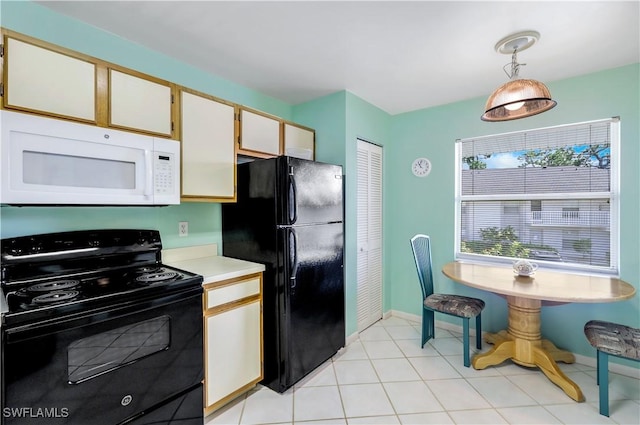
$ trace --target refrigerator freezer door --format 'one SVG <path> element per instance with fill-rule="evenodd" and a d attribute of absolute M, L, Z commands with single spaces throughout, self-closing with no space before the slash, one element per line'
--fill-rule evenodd
<path fill-rule="evenodd" d="M 280 175 L 280 189 L 282 194 L 280 215 L 278 224 L 285 225 L 302 225 L 319 223 L 338 222 L 343 221 L 343 191 L 342 170 L 341 166 L 289 157 L 280 157 L 279 171 Z"/>
<path fill-rule="evenodd" d="M 288 261 L 285 261 L 284 288 L 280 313 L 281 327 L 283 331 L 282 358 L 286 366 L 282 372 L 279 391 L 284 391 L 335 354 L 345 343 L 344 283 L 343 268 L 343 223 L 334 223 L 314 226 L 293 227 L 280 229 L 288 247 Z"/>

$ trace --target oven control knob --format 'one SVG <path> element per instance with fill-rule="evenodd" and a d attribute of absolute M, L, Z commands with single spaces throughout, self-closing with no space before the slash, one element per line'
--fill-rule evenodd
<path fill-rule="evenodd" d="M 9 253 L 14 256 L 21 255 L 23 250 L 18 247 L 12 247 L 10 248 L 9 249 Z"/>
<path fill-rule="evenodd" d="M 121 403 L 122 406 L 126 406 L 130 404 L 132 401 L 132 397 L 131 395 L 127 395 L 122 398 Z"/>
<path fill-rule="evenodd" d="M 13 255 L 14 256 L 21 255 L 23 251 L 23 250 L 19 244 L 14 240 L 12 240 L 8 249 L 9 254 Z"/>

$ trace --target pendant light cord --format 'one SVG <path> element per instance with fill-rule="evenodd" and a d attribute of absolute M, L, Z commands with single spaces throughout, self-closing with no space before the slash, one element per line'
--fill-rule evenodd
<path fill-rule="evenodd" d="M 512 56 L 512 58 L 511 63 L 507 64 L 503 67 L 503 69 L 506 74 L 511 80 L 515 79 L 519 78 L 518 77 L 520 66 L 524 66 L 527 64 L 521 64 L 517 62 L 517 49 L 514 49 Z M 511 66 L 511 71 L 510 73 L 506 70 L 508 66 Z"/>

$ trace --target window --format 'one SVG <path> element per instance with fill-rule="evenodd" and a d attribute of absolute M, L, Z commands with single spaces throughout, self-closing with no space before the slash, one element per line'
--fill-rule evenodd
<path fill-rule="evenodd" d="M 459 140 L 456 144 L 457 181 L 456 186 L 456 258 L 509 263 L 516 258 L 528 258 L 548 267 L 617 274 L 619 229 L 617 217 L 619 193 L 618 180 L 619 118 L 610 119 Z"/>

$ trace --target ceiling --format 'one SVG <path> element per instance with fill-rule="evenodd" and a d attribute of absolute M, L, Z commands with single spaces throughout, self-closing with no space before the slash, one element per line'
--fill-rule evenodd
<path fill-rule="evenodd" d="M 540 41 L 518 55 L 518 62 L 528 64 L 520 69 L 520 77 L 548 82 L 640 62 L 640 1 L 541 1 L 529 2 L 516 0 L 495 2 L 479 1 L 163 1 L 37 1 L 42 5 L 192 65 L 207 72 L 294 105 L 338 91 L 346 90 L 391 114 L 395 114 L 487 95 L 509 79 L 501 68 L 512 59 L 495 51 L 494 46 L 503 37 L 520 31 L 535 30 L 541 34 Z"/>

